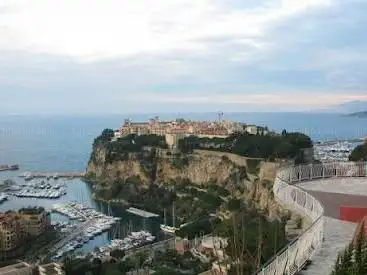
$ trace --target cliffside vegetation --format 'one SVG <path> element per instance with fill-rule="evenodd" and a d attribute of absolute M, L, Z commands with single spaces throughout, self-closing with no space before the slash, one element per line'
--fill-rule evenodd
<path fill-rule="evenodd" d="M 93 143 L 93 149 L 99 146 L 103 146 L 106 151 L 106 155 L 105 160 L 106 163 L 112 163 L 118 161 L 129 160 L 129 153 L 143 152 L 145 147 L 163 148 L 167 148 L 164 136 L 150 135 L 136 135 L 132 134 L 127 136 L 123 138 L 120 138 L 111 143 L 111 141 L 114 135 L 114 131 L 110 129 L 105 129 L 100 136 L 95 139 Z M 90 161 L 96 161 L 95 151 L 94 149 L 91 155 Z"/>
<path fill-rule="evenodd" d="M 176 250 L 171 250 L 169 249 L 164 252 L 157 250 L 151 255 L 148 253 L 140 252 L 136 253 L 131 256 L 115 258 L 115 257 L 109 261 L 102 261 L 98 259 L 92 259 L 88 258 L 84 259 L 64 259 L 63 268 L 65 275 L 120 275 L 127 274 L 127 272 L 135 272 L 132 274 L 146 274 L 144 270 L 152 270 L 149 274 L 158 275 L 195 275 L 210 269 L 210 263 L 203 263 L 189 252 L 180 255 Z M 140 273 L 135 271 L 140 270 Z"/>
<path fill-rule="evenodd" d="M 365 143 L 357 146 L 352 152 L 349 157 L 349 160 L 352 161 L 367 161 L 367 140 Z"/>
<path fill-rule="evenodd" d="M 217 230 L 219 230 L 219 235 L 228 238 L 228 245 L 226 249 L 226 253 L 236 264 L 232 264 L 229 274 L 237 275 L 238 274 L 252 274 L 268 261 L 283 247 L 288 243 L 285 233 L 285 219 L 279 220 L 269 221 L 266 216 L 256 211 L 245 211 L 241 210 L 232 219 L 224 221 Z"/>
<path fill-rule="evenodd" d="M 201 220 L 211 215 L 227 217 L 229 212 L 233 211 L 236 207 L 237 200 L 251 201 L 256 208 L 264 210 L 269 216 L 278 216 L 280 209 L 274 200 L 272 193 L 272 184 L 267 180 L 258 178 L 268 174 L 261 167 L 268 167 L 267 163 L 263 165 L 260 157 L 271 157 L 273 152 L 277 152 L 278 156 L 286 156 L 290 158 L 299 155 L 301 148 L 312 146 L 312 142 L 307 136 L 296 133 L 286 133 L 276 136 L 237 134 L 225 139 L 213 139 L 221 147 L 205 148 L 209 144 L 204 143 L 204 148 L 209 149 L 192 154 L 192 150 L 203 147 L 202 139 L 191 137 L 184 139 L 180 144 L 181 153 L 174 153 L 164 149 L 167 146 L 163 137 L 154 135 L 140 136 L 130 135 L 112 142 L 114 131 L 106 129 L 94 140 L 92 156 L 89 162 L 86 179 L 96 183 L 94 190 L 96 197 L 105 200 L 119 200 L 147 210 L 163 214 L 164 209 L 167 209 L 167 216 L 170 216 L 171 206 L 175 201 L 177 219 L 175 224 L 181 224 Z M 247 153 L 256 158 L 243 158 Z M 184 147 L 189 143 L 191 147 Z"/>
<path fill-rule="evenodd" d="M 216 139 L 201 138 L 194 136 L 187 137 L 179 141 L 179 147 L 181 151 L 186 153 L 196 149 L 203 149 L 234 153 L 243 156 L 254 158 L 260 158 L 272 160 L 277 159 L 296 159 L 296 162 L 303 162 L 303 157 L 301 149 L 310 148 L 313 146 L 312 141 L 308 136 L 301 133 L 288 133 L 284 130 L 281 135 L 251 135 L 247 133 L 235 133 L 227 138 L 214 138 Z"/>

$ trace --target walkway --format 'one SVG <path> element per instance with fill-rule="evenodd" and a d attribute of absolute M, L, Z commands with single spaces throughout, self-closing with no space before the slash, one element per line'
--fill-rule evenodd
<path fill-rule="evenodd" d="M 342 251 L 351 241 L 358 224 L 338 220 L 339 216 L 339 205 L 367 205 L 367 178 L 334 178 L 327 179 L 314 181 L 304 182 L 296 185 L 306 190 L 309 194 L 313 196 L 323 204 L 325 212 L 325 220 L 324 237 L 325 239 L 321 248 L 312 259 L 312 264 L 300 274 L 307 275 L 327 275 L 332 272 L 338 253 Z"/>

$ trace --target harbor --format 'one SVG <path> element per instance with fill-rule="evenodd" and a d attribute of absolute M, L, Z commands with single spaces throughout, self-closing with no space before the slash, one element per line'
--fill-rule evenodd
<path fill-rule="evenodd" d="M 363 139 L 356 139 L 354 140 L 332 141 L 318 142 L 314 144 L 314 155 L 315 159 L 323 162 L 334 161 L 348 161 L 349 156 L 355 147 L 363 143 Z"/>
<path fill-rule="evenodd" d="M 149 232 L 143 230 L 135 232 L 131 232 L 129 235 L 122 239 L 113 239 L 109 245 L 100 247 L 99 246 L 98 250 L 91 253 L 94 257 L 101 258 L 104 256 L 110 256 L 110 252 L 115 250 L 126 251 L 151 243 L 157 238 L 154 236 Z"/>
<path fill-rule="evenodd" d="M 55 204 L 52 210 L 66 216 L 72 220 L 77 220 L 82 223 L 78 225 L 70 225 L 67 223 L 63 223 L 59 225 L 61 231 L 71 233 L 68 237 L 62 240 L 51 249 L 51 258 L 57 260 L 83 246 L 95 237 L 112 228 L 120 221 L 120 218 L 109 216 L 101 213 L 91 208 L 78 203 L 68 203 L 64 204 Z M 117 238 L 113 238 L 107 245 L 102 246 L 90 253 L 95 257 L 109 256 L 111 251 L 118 249 L 124 251 L 142 246 L 154 242 L 157 238 L 144 229 L 139 231 L 132 231 L 125 237 L 121 239 Z"/>
<path fill-rule="evenodd" d="M 78 203 L 67 203 L 65 204 L 55 204 L 52 209 L 54 211 L 66 216 L 71 219 L 76 219 L 81 222 L 80 225 L 73 229 L 72 234 L 68 236 L 68 238 L 63 240 L 59 243 L 52 249 L 53 253 L 52 257 L 55 259 L 58 259 L 69 252 L 73 251 L 78 248 L 80 248 L 91 240 L 96 236 L 101 234 L 111 229 L 116 222 L 120 220 L 120 218 L 106 215 L 99 212 L 94 209 Z"/>
<path fill-rule="evenodd" d="M 142 210 L 128 212 L 118 204 L 98 202 L 92 198 L 92 189 L 90 185 L 78 178 L 54 178 L 50 172 L 50 178 L 38 179 L 34 178 L 27 180 L 23 177 L 19 177 L 19 172 L 8 171 L 0 174 L 0 195 L 2 202 L 0 202 L 0 211 L 4 212 L 10 209 L 19 209 L 30 205 L 44 208 L 51 213 L 51 222 L 60 229 L 61 234 L 68 237 L 57 243 L 50 253 L 52 256 L 60 259 L 64 256 L 70 253 L 76 253 L 85 255 L 94 251 L 96 247 L 109 247 L 114 239 L 122 240 L 133 232 L 138 232 L 143 231 L 148 232 L 159 241 L 166 239 L 166 236 L 160 232 L 158 215 L 151 213 L 147 214 Z M 50 190 L 55 191 L 59 190 L 66 191 L 66 193 L 57 198 L 50 197 Z M 149 243 L 150 238 L 142 241 L 142 245 Z M 103 218 L 104 216 L 116 218 L 116 220 Z M 100 222 L 96 223 L 96 217 L 102 218 Z M 37 192 L 41 192 L 42 196 L 37 197 Z M 30 193 L 25 191 L 30 189 Z M 136 248 L 133 244 L 131 247 Z M 104 254 L 99 251 L 100 255 Z"/>
<path fill-rule="evenodd" d="M 60 182 L 56 180 L 34 180 L 26 182 L 18 183 L 12 180 L 4 180 L 4 186 L 1 188 L 3 192 L 7 193 L 8 196 L 22 197 L 37 198 L 41 198 L 56 199 L 67 194 L 66 187 L 66 182 Z"/>

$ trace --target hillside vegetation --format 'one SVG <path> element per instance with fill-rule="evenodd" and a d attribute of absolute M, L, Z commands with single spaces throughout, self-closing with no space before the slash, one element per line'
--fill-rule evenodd
<path fill-rule="evenodd" d="M 308 136 L 298 132 L 290 133 L 284 132 L 280 135 L 265 135 L 261 134 L 255 135 L 251 135 L 247 133 L 235 133 L 227 138 L 214 138 L 216 139 L 200 138 L 193 136 L 187 137 L 179 141 L 179 149 L 183 152 L 190 152 L 195 149 L 204 149 L 224 152 L 228 152 L 242 156 L 253 158 L 260 158 L 269 160 L 280 159 L 295 159 L 296 163 L 300 163 L 304 162 L 304 157 L 301 149 L 311 148 L 313 145 L 312 140 Z"/>
<path fill-rule="evenodd" d="M 297 132 L 289 133 L 283 131 L 281 135 L 267 135 L 261 134 L 255 135 L 251 135 L 247 133 L 235 133 L 227 138 L 200 138 L 196 136 L 186 137 L 178 141 L 178 147 L 182 153 L 190 153 L 196 149 L 201 149 L 232 153 L 242 156 L 253 158 L 270 159 L 268 160 L 279 159 L 296 159 L 296 162 L 303 162 L 302 149 L 309 148 L 313 146 L 312 140 L 306 135 Z M 98 145 L 102 145 L 106 148 L 107 152 L 106 162 L 110 163 L 114 161 L 123 160 L 127 158 L 127 153 L 132 152 L 141 152 L 147 146 L 165 149 L 167 146 L 164 136 L 150 135 L 137 135 L 131 134 L 112 142 L 113 130 L 109 129 L 105 129 L 100 136 L 95 139 L 93 145 L 94 149 Z M 93 161 L 93 152 L 91 158 Z"/>

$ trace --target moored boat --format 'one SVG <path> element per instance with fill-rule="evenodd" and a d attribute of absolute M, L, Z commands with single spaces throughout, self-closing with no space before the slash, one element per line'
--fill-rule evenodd
<path fill-rule="evenodd" d="M 15 164 L 17 165 L 0 165 L 0 171 L 12 171 L 19 170 L 19 165 Z"/>

